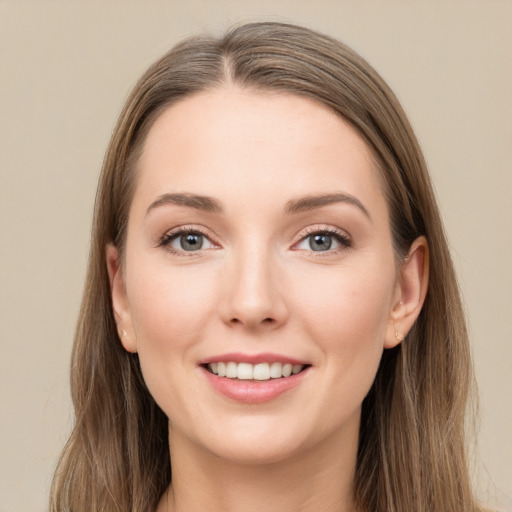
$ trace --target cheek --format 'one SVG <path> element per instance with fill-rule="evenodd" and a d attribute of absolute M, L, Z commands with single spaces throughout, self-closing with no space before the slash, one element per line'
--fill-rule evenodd
<path fill-rule="evenodd" d="M 187 362 L 191 356 L 190 351 L 202 338 L 207 328 L 212 306 L 215 302 L 213 298 L 214 291 L 211 278 L 207 279 L 201 272 L 192 272 L 186 267 L 172 267 L 168 265 L 158 265 L 153 261 L 149 261 L 144 264 L 138 264 L 132 273 L 127 273 L 128 295 L 133 325 L 141 364 L 148 370 L 165 365 Z"/>
<path fill-rule="evenodd" d="M 309 282 L 302 281 L 301 287 L 295 291 L 300 300 L 300 316 L 303 328 L 309 332 L 309 336 L 316 341 L 332 372 L 343 371 L 349 374 L 352 370 L 358 371 L 360 376 L 366 373 L 372 382 L 382 354 L 387 326 L 395 274 L 375 265 L 370 273 L 362 268 L 342 268 L 330 271 L 324 275 L 318 274 Z"/>
<path fill-rule="evenodd" d="M 183 394 L 183 383 L 187 381 L 188 392 L 193 392 L 194 383 L 190 381 L 190 371 L 195 369 L 197 358 L 197 348 L 207 331 L 213 301 L 213 290 L 209 281 L 202 278 L 200 272 L 191 273 L 183 268 L 172 268 L 168 265 L 156 265 L 154 261 L 137 265 L 132 273 L 127 272 L 127 290 L 134 331 L 136 337 L 138 354 L 144 379 L 152 396 L 169 418 L 175 419 L 176 415 L 184 421 L 190 414 L 187 396 Z"/>

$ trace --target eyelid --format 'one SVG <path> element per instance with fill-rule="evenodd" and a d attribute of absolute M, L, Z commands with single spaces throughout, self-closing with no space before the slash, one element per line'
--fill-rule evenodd
<path fill-rule="evenodd" d="M 162 235 L 158 241 L 157 246 L 164 248 L 175 255 L 190 257 L 197 256 L 206 250 L 217 249 L 222 248 L 208 229 L 200 225 L 192 224 L 177 226 L 168 230 Z M 348 232 L 335 226 L 323 224 L 316 224 L 302 229 L 296 236 L 296 240 L 291 247 L 292 250 L 299 250 L 314 254 L 316 256 L 322 256 L 331 255 L 344 250 L 352 246 L 352 239 Z M 213 247 L 205 249 L 199 249 L 196 251 L 186 251 L 174 248 L 170 246 L 170 242 L 174 240 L 181 235 L 187 233 L 196 233 L 202 235 L 211 243 Z M 296 248 L 300 243 L 304 241 L 310 236 L 316 234 L 325 234 L 333 236 L 341 246 L 331 249 L 324 251 L 316 251 Z"/>
<path fill-rule="evenodd" d="M 301 250 L 315 255 L 316 256 L 325 256 L 334 254 L 341 251 L 345 250 L 353 245 L 352 238 L 346 231 L 334 226 L 322 224 L 316 224 L 318 225 L 309 226 L 303 229 L 297 234 L 296 239 L 292 246 L 292 250 Z M 340 247 L 323 251 L 316 251 L 305 249 L 300 249 L 296 247 L 310 236 L 315 235 L 316 234 L 325 234 L 330 235 L 337 239 Z"/>
<path fill-rule="evenodd" d="M 206 250 L 210 250 L 212 248 L 200 249 L 196 251 L 185 251 L 174 248 L 170 246 L 170 243 L 181 235 L 189 233 L 196 233 L 205 237 L 212 245 L 215 249 L 220 248 L 220 244 L 216 242 L 214 238 L 206 228 L 200 225 L 180 225 L 166 231 L 160 238 L 157 245 L 159 247 L 163 247 L 171 253 L 176 255 L 189 257 L 199 255 L 197 254 Z"/>

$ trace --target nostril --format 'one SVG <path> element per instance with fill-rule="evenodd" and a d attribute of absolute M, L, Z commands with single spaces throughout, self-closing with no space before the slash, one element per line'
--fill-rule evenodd
<path fill-rule="evenodd" d="M 261 320 L 261 324 L 271 324 L 275 323 L 275 319 L 271 317 L 267 317 Z M 245 322 L 243 322 L 238 318 L 235 317 L 230 320 L 231 325 L 232 324 L 242 324 Z"/>

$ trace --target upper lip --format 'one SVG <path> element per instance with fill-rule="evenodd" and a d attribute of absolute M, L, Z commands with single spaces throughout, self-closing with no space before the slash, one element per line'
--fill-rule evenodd
<path fill-rule="evenodd" d="M 272 353 L 245 354 L 243 353 L 227 353 L 205 358 L 198 363 L 201 365 L 205 365 L 213 363 L 224 362 L 247 363 L 251 364 L 268 363 L 272 363 L 277 362 L 286 364 L 288 363 L 294 365 L 304 365 L 311 364 L 306 361 L 283 355 Z"/>

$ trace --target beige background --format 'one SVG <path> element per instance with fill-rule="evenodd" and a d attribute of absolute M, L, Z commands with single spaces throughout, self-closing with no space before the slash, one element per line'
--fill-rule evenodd
<path fill-rule="evenodd" d="M 388 1 L 143 1 L 32 2 L 0 0 L 0 485 L 0 512 L 44 511 L 52 470 L 70 427 L 72 417 L 68 389 L 68 362 L 86 261 L 90 221 L 96 181 L 109 134 L 128 90 L 147 65 L 183 36 L 205 30 L 219 31 L 235 21 L 260 19 L 287 20 L 305 24 L 338 37 L 354 47 L 376 67 L 397 92 L 416 129 L 429 162 L 458 269 L 469 316 L 481 399 L 481 415 L 476 479 L 484 499 L 512 512 L 512 206 L 512 1 Z"/>

